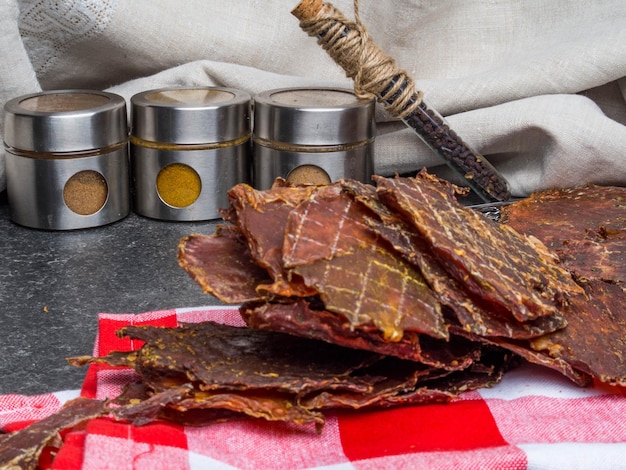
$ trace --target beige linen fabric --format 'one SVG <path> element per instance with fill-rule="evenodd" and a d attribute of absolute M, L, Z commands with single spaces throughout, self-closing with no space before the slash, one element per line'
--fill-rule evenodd
<path fill-rule="evenodd" d="M 523 195 L 542 188 L 572 186 L 583 182 L 626 185 L 626 10 L 623 0 L 400 0 L 360 0 L 361 17 L 377 44 L 413 76 L 429 105 L 444 114 L 453 128 L 473 147 L 484 154 L 510 181 L 514 194 Z M 183 2 L 160 0 L 60 0 L 0 0 L 0 98 L 3 102 L 17 94 L 41 89 L 80 88 L 108 89 L 129 98 L 138 91 L 172 85 L 217 85 L 237 87 L 253 93 L 282 86 L 335 85 L 349 87 L 353 85 L 318 45 L 301 30 L 291 12 L 298 0 L 248 1 L 187 0 Z M 385 175 L 441 165 L 439 159 L 402 123 L 390 121 L 381 108 L 377 111 L 376 172 Z M 353 16 L 352 0 L 332 2 L 349 17 Z"/>

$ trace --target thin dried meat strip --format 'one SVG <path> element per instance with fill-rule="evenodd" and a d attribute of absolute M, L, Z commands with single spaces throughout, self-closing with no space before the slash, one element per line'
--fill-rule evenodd
<path fill-rule="evenodd" d="M 590 280 L 581 283 L 588 296 L 576 296 L 568 307 L 568 327 L 562 330 L 531 341 L 531 347 L 536 350 L 546 352 L 551 356 L 567 362 L 575 369 L 593 376 L 600 381 L 614 385 L 626 386 L 626 302 L 626 292 L 618 285 L 601 281 Z"/>
<path fill-rule="evenodd" d="M 241 418 L 242 414 L 240 411 L 235 411 L 223 408 L 202 408 L 192 407 L 186 408 L 182 406 L 192 395 L 193 388 L 192 384 L 185 384 L 180 387 L 166 390 L 156 394 L 145 384 L 141 382 L 135 382 L 126 385 L 121 394 L 113 402 L 121 406 L 113 408 L 112 411 L 118 419 L 129 421 L 138 426 L 142 425 L 157 419 L 163 419 L 183 425 L 194 426 L 202 426 Z"/>
<path fill-rule="evenodd" d="M 378 355 L 364 351 L 350 350 L 333 345 L 276 333 L 233 327 L 212 322 L 195 323 L 173 328 L 157 328 L 146 326 L 129 326 L 120 331 L 121 335 L 147 342 L 137 353 L 135 368 L 144 381 L 155 390 L 192 381 L 199 390 L 240 390 L 267 389 L 292 392 L 325 387 L 360 389 L 367 386 L 351 376 L 352 371 L 379 359 Z"/>
<path fill-rule="evenodd" d="M 456 370 L 467 368 L 481 356 L 480 345 L 461 339 L 449 341 L 432 338 L 412 332 L 405 332 L 400 340 L 392 343 L 385 340 L 377 328 L 368 324 L 357 328 L 335 314 L 320 308 L 314 308 L 307 299 L 299 299 L 289 303 L 248 303 L 241 306 L 240 313 L 250 328 L 281 332 L 296 336 L 316 339 L 346 347 L 371 351 L 388 356 L 392 356 L 422 363 L 429 369 Z"/>
<path fill-rule="evenodd" d="M 259 191 L 246 184 L 239 184 L 229 190 L 228 196 L 231 207 L 236 212 L 236 217 L 232 217 L 243 234 L 248 244 L 251 255 L 256 264 L 266 269 L 274 281 L 274 285 L 266 284 L 260 286 L 258 291 L 271 293 L 287 297 L 292 295 L 305 296 L 315 294 L 300 283 L 294 282 L 287 282 L 287 275 L 284 269 L 282 258 L 283 240 L 288 216 L 291 210 L 303 201 L 309 199 L 313 193 L 317 190 L 317 186 L 300 186 L 296 187 L 276 185 L 268 190 Z"/>
<path fill-rule="evenodd" d="M 421 375 L 415 376 L 415 387 L 406 387 L 402 384 L 409 382 L 406 375 L 410 368 L 406 366 L 406 361 L 389 358 L 373 365 L 372 368 L 384 370 L 387 379 L 376 384 L 373 393 L 365 395 L 356 393 L 346 392 L 324 391 L 318 394 L 301 398 L 299 403 L 304 407 L 323 410 L 329 408 L 348 408 L 357 409 L 365 407 L 390 407 L 409 404 L 444 403 L 448 402 L 463 392 L 480 388 L 490 387 L 498 383 L 502 378 L 505 372 L 518 364 L 517 356 L 499 348 L 485 348 L 480 358 L 470 366 L 464 369 L 455 371 L 447 371 L 425 376 Z"/>
<path fill-rule="evenodd" d="M 532 320 L 542 316 L 559 315 L 559 310 L 566 302 L 568 296 L 582 292 L 569 274 L 524 237 L 511 228 L 497 225 L 480 214 L 463 206 L 455 199 L 453 187 L 422 170 L 415 178 L 390 178 L 374 177 L 381 200 L 391 209 L 400 213 L 420 233 L 445 269 L 475 295 L 510 312 L 515 319 L 521 322 Z"/>
<path fill-rule="evenodd" d="M 426 369 L 422 370 L 413 363 L 389 357 L 380 361 L 364 371 L 367 374 L 371 374 L 375 377 L 383 376 L 385 380 L 375 380 L 372 384 L 372 391 L 366 394 L 355 392 L 326 390 L 300 396 L 298 402 L 303 408 L 319 410 L 345 408 L 356 409 L 374 406 L 379 407 L 388 405 L 392 403 L 399 403 L 403 400 L 402 404 L 414 403 L 411 399 L 420 395 L 431 403 L 444 402 L 450 401 L 456 394 L 445 390 L 437 390 L 429 389 L 424 383 L 428 380 L 448 375 L 452 372 L 439 369 Z"/>
<path fill-rule="evenodd" d="M 343 191 L 340 182 L 317 191 L 309 198 L 290 211 L 284 234 L 283 251 L 283 264 L 287 269 L 311 263 L 323 259 L 329 260 L 336 256 L 352 253 L 357 246 L 373 246 L 377 244 L 377 236 L 367 225 L 364 221 L 363 207 L 355 203 L 350 195 Z"/>
<path fill-rule="evenodd" d="M 206 293 L 210 293 L 223 302 L 235 304 L 255 300 L 259 300 L 262 296 L 255 291 L 259 284 L 272 282 L 267 271 L 255 264 L 251 257 L 246 243 L 238 229 L 233 226 L 220 226 L 214 234 L 210 235 L 195 234 L 186 236 L 180 240 L 178 248 L 178 263 L 202 289 Z"/>
<path fill-rule="evenodd" d="M 448 276 L 446 271 L 439 263 L 432 253 L 428 251 L 421 240 L 401 225 L 373 224 L 373 229 L 409 261 L 415 264 L 420 270 L 426 281 L 441 304 L 454 313 L 456 319 L 466 331 L 485 336 L 498 336 L 522 339 L 536 337 L 565 327 L 567 323 L 562 314 L 554 314 L 523 322 L 519 322 L 495 310 L 493 305 L 488 304 L 482 299 L 467 292 L 462 284 L 455 279 Z"/>
<path fill-rule="evenodd" d="M 284 237 L 283 260 L 285 267 L 318 293 L 328 310 L 347 317 L 353 328 L 372 323 L 381 330 L 386 340 L 398 341 L 406 330 L 412 330 L 443 338 L 447 338 L 439 305 L 418 272 L 378 244 L 379 238 L 366 222 L 369 210 L 364 206 L 355 202 L 352 196 L 343 190 L 341 182 L 318 190 L 290 211 Z"/>
<path fill-rule="evenodd" d="M 581 377 L 593 377 L 602 382 L 621 385 L 626 384 L 626 323 L 624 283 L 626 275 L 626 188 L 587 185 L 576 188 L 551 190 L 536 193 L 527 199 L 503 208 L 503 222 L 540 240 L 557 254 L 563 266 L 570 270 L 587 293 L 586 297 L 576 296 L 566 310 L 568 327 L 563 330 L 537 338 L 531 342 L 535 362 L 564 369 L 567 376 L 572 376 L 571 369 Z"/>
<path fill-rule="evenodd" d="M 575 188 L 551 190 L 534 193 L 528 198 L 502 208 L 502 221 L 519 231 L 536 237 L 557 254 L 562 264 L 578 278 L 623 283 L 626 279 L 626 188 L 587 185 Z"/>
<path fill-rule="evenodd" d="M 409 262 L 418 267 L 424 278 L 441 304 L 453 311 L 457 319 L 466 330 L 484 336 L 500 336 L 518 338 L 529 338 L 542 335 L 564 327 L 566 323 L 562 315 L 552 315 L 525 322 L 512 321 L 504 314 L 498 314 L 492 305 L 488 305 L 479 297 L 471 295 L 460 282 L 449 276 L 419 234 L 397 215 L 393 213 L 379 201 L 376 191 L 372 186 L 352 181 L 344 187 L 354 196 L 356 201 L 369 209 L 373 216 L 366 218 L 367 225 Z"/>
<path fill-rule="evenodd" d="M 123 406 L 115 407 L 111 407 L 110 414 L 117 419 L 128 421 L 137 426 L 141 426 L 154 421 L 160 417 L 160 411 L 166 407 L 181 402 L 192 392 L 193 388 L 191 384 L 185 384 L 172 387 L 155 394 L 150 394 L 142 400 L 128 400 Z M 126 397 L 123 395 L 114 402 L 119 403 L 124 402 Z"/>
<path fill-rule="evenodd" d="M 520 340 L 498 337 L 487 337 L 475 335 L 453 325 L 451 325 L 450 330 L 453 334 L 465 337 L 473 341 L 482 342 L 508 350 L 529 362 L 533 363 L 558 371 L 573 382 L 582 387 L 590 385 L 593 380 L 591 375 L 585 373 L 577 370 L 570 364 L 566 361 L 560 358 L 551 356 L 545 352 L 541 351 L 536 351 L 531 348 L 529 342 L 525 340 Z"/>
<path fill-rule="evenodd" d="M 468 337 L 478 341 L 484 341 L 515 352 L 528 361 L 557 370 L 574 382 L 581 386 L 589 385 L 593 378 L 611 385 L 626 386 L 626 312 L 623 307 L 626 303 L 626 292 L 618 285 L 601 281 L 584 281 L 583 286 L 587 295 L 579 295 L 572 298 L 565 311 L 568 326 L 561 330 L 526 341 L 520 341 L 501 338 Z M 466 333 L 451 326 L 451 332 L 462 335 Z"/>
<path fill-rule="evenodd" d="M 203 391 L 196 391 L 192 397 L 184 399 L 174 404 L 170 408 L 180 412 L 204 410 L 217 410 L 233 412 L 253 418 L 260 418 L 270 421 L 283 421 L 301 425 L 313 424 L 319 434 L 325 423 L 325 416 L 321 413 L 304 407 L 299 404 L 293 393 L 288 394 L 272 393 L 265 391 L 225 391 L 213 390 L 209 392 Z"/>
<path fill-rule="evenodd" d="M 408 263 L 384 250 L 376 247 L 361 248 L 357 246 L 353 253 L 335 257 L 330 260 L 322 260 L 292 269 L 302 278 L 304 283 L 313 288 L 318 292 L 327 310 L 343 315 L 355 329 L 362 325 L 374 324 L 382 333 L 386 341 L 400 341 L 405 330 L 418 332 L 438 338 L 447 339 L 448 335 L 439 304 L 425 282 L 420 272 Z"/>
<path fill-rule="evenodd" d="M 45 447 L 50 446 L 58 448 L 63 444 L 59 434 L 63 430 L 68 429 L 88 420 L 108 414 L 105 401 L 82 398 L 77 398 L 68 402 L 57 412 L 20 430 L 5 436 L 0 442 L 0 467 L 6 469 L 23 469 L 27 470 L 39 468 L 39 460 Z"/>
<path fill-rule="evenodd" d="M 558 249 L 564 240 L 578 240 L 588 232 L 596 233 L 600 227 L 606 227 L 608 231 L 624 229 L 626 206 L 626 187 L 602 186 L 589 184 L 580 187 L 561 189 L 552 189 L 534 193 L 527 198 L 502 207 L 502 222 L 514 226 L 520 233 L 529 233 L 541 240 L 549 249 Z"/>

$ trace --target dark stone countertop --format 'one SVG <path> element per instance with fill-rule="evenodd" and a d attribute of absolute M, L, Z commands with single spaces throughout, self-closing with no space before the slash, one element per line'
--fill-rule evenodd
<path fill-rule="evenodd" d="M 148 219 L 132 213 L 125 219 L 107 226 L 75 231 L 41 231 L 19 226 L 10 220 L 6 191 L 0 194 L 0 394 L 20 394 L 29 395 L 80 388 L 87 369 L 70 367 L 64 358 L 92 353 L 97 330 L 97 314 L 101 312 L 114 313 L 136 313 L 173 308 L 221 304 L 218 300 L 202 292 L 200 287 L 178 266 L 176 256 L 178 240 L 189 233 L 213 233 L 217 221 L 191 223 L 169 222 Z"/>

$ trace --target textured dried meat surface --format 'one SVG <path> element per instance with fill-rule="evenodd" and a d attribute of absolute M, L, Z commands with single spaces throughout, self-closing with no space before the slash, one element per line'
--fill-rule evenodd
<path fill-rule="evenodd" d="M 343 191 L 340 182 L 316 192 L 308 199 L 290 211 L 284 235 L 283 250 L 283 262 L 285 267 L 290 268 L 307 264 L 323 259 L 329 260 L 336 256 L 348 254 L 354 251 L 355 247 L 364 246 L 375 246 L 377 242 L 377 236 L 368 226 L 365 222 L 365 216 L 362 206 L 355 203 L 350 195 Z"/>
<path fill-rule="evenodd" d="M 466 334 L 469 338 L 499 346 L 517 354 L 530 362 L 557 370 L 577 384 L 583 386 L 591 384 L 593 378 L 611 385 L 626 386 L 626 312 L 623 307 L 626 303 L 626 294 L 620 286 L 602 281 L 587 281 L 583 283 L 586 295 L 579 295 L 572 298 L 565 311 L 568 326 L 563 329 L 528 341 L 512 340 L 505 338 L 488 338 L 469 335 L 456 327 L 451 327 L 452 332 L 458 334 Z"/>
<path fill-rule="evenodd" d="M 533 340 L 531 344 L 534 350 L 528 352 L 529 360 L 560 369 L 568 376 L 594 377 L 603 382 L 623 385 L 626 381 L 626 321 L 624 284 L 626 273 L 625 245 L 626 233 L 626 188 L 588 185 L 578 188 L 546 191 L 534 194 L 529 198 L 503 208 L 503 221 L 520 231 L 536 237 L 558 255 L 563 265 L 579 279 L 587 295 L 574 297 L 565 312 L 569 327 Z"/>
<path fill-rule="evenodd" d="M 465 369 L 480 357 L 481 349 L 479 344 L 463 340 L 448 341 L 432 338 L 407 331 L 398 342 L 386 342 L 377 328 L 372 326 L 356 329 L 342 318 L 327 311 L 313 308 L 307 300 L 301 299 L 295 302 L 280 304 L 276 303 L 244 304 L 241 309 L 241 314 L 249 327 L 282 332 L 296 336 L 312 338 L 351 348 L 368 350 L 382 354 L 419 362 L 430 368 L 434 367 L 445 370 L 454 370 Z"/>
<path fill-rule="evenodd" d="M 433 254 L 423 247 L 423 241 L 415 239 L 414 234 L 399 227 L 386 224 L 379 224 L 374 229 L 398 251 L 404 254 L 407 259 L 418 267 L 436 297 L 443 306 L 453 312 L 455 319 L 463 328 L 470 332 L 484 336 L 498 336 L 514 338 L 531 338 L 566 327 L 565 318 L 560 314 L 554 314 L 523 322 L 519 322 L 504 314 L 499 314 L 494 308 L 479 297 L 468 292 L 462 283 L 448 275 L 446 271 Z"/>
<path fill-rule="evenodd" d="M 254 263 L 244 239 L 239 230 L 233 226 L 224 226 L 211 235 L 204 235 L 198 234 L 186 236 L 179 242 L 178 251 L 178 263 L 202 288 L 204 292 L 212 294 L 223 302 L 236 304 L 261 298 L 256 289 L 259 284 L 272 282 L 266 270 Z"/>
<path fill-rule="evenodd" d="M 373 187 L 356 182 L 350 182 L 348 189 L 358 203 L 368 208 L 373 215 L 367 218 L 368 226 L 391 246 L 394 250 L 419 269 L 424 278 L 441 304 L 451 310 L 464 329 L 473 333 L 485 336 L 499 336 L 517 338 L 532 338 L 562 328 L 567 324 L 561 315 L 551 315 L 525 322 L 519 322 L 504 314 L 499 315 L 494 310 L 493 305 L 488 305 L 479 297 L 468 292 L 463 284 L 449 275 L 418 233 L 406 222 L 381 203 Z"/>
<path fill-rule="evenodd" d="M 299 403 L 307 408 L 316 409 L 340 408 L 389 407 L 402 405 L 447 402 L 463 391 L 492 386 L 500 381 L 505 371 L 515 364 L 512 355 L 504 353 L 500 350 L 486 350 L 478 360 L 469 367 L 455 371 L 430 371 L 429 375 L 411 372 L 406 366 L 406 361 L 388 358 L 373 365 L 370 369 L 374 372 L 379 371 L 386 379 L 374 384 L 374 392 L 370 394 L 356 394 L 349 391 L 327 391 L 302 398 Z M 415 383 L 412 387 L 406 386 L 410 383 Z"/>
<path fill-rule="evenodd" d="M 533 349 L 547 352 L 550 356 L 561 359 L 576 369 L 593 376 L 604 383 L 626 385 L 626 294 L 620 286 L 612 283 L 591 280 L 583 283 L 587 296 L 576 296 L 568 307 L 568 327 L 562 330 L 536 339 L 531 342 Z"/>
<path fill-rule="evenodd" d="M 626 187 L 605 187 L 594 185 L 587 185 L 576 188 L 544 191 L 502 209 L 503 221 L 520 232 L 535 236 L 558 255 L 563 265 L 580 278 L 623 282 L 626 278 Z"/>
<path fill-rule="evenodd" d="M 386 341 L 399 341 L 405 331 L 414 331 L 438 338 L 447 338 L 448 336 L 439 304 L 424 281 L 421 273 L 399 258 L 383 250 L 368 248 L 357 248 L 349 255 L 337 256 L 329 260 L 323 260 L 294 268 L 295 272 L 301 276 L 304 282 L 318 292 L 327 310 L 343 315 L 355 327 L 373 323 L 382 333 Z"/>
<path fill-rule="evenodd" d="M 389 207 L 399 212 L 421 235 L 451 276 L 458 280 L 473 294 L 497 306 L 496 310 L 506 309 L 520 322 L 532 320 L 542 316 L 557 315 L 567 296 L 581 291 L 568 273 L 511 228 L 501 227 L 472 210 L 461 206 L 454 197 L 453 190 L 434 177 L 422 171 L 416 178 L 389 178 L 375 177 L 380 198 Z"/>
<path fill-rule="evenodd" d="M 68 402 L 57 412 L 50 416 L 32 424 L 25 428 L 3 437 L 0 443 L 0 468 L 7 469 L 39 469 L 39 459 L 43 450 L 47 446 L 59 447 L 63 444 L 58 434 L 63 430 L 71 428 L 87 420 L 108 414 L 105 401 L 78 398 Z"/>
<path fill-rule="evenodd" d="M 230 189 L 228 193 L 229 201 L 235 214 L 230 214 L 230 220 L 234 221 L 246 240 L 253 260 L 259 266 L 266 269 L 272 278 L 274 282 L 260 285 L 258 290 L 286 297 L 293 295 L 301 296 L 314 295 L 300 283 L 288 282 L 282 259 L 283 240 L 288 216 L 291 210 L 300 203 L 308 199 L 319 189 L 315 186 L 299 187 L 284 186 L 278 185 L 264 191 L 257 190 L 245 184 L 239 184 Z"/>
<path fill-rule="evenodd" d="M 279 391 L 298 392 L 303 390 L 328 387 L 363 388 L 358 380 L 350 377 L 351 372 L 377 359 L 377 355 L 365 351 L 349 350 L 336 346 L 281 334 L 227 326 L 211 322 L 205 322 L 173 328 L 128 327 L 123 330 L 123 335 L 147 342 L 138 352 L 135 367 L 146 383 L 155 389 L 173 383 L 191 381 L 200 383 L 203 390 L 217 389 L 224 390 L 270 389 Z"/>
<path fill-rule="evenodd" d="M 202 391 L 196 391 L 193 396 L 172 405 L 170 409 L 181 412 L 191 412 L 200 410 L 209 411 L 233 412 L 254 418 L 261 418 L 271 421 L 284 421 L 300 425 L 314 424 L 320 431 L 326 421 L 322 414 L 302 406 L 294 399 L 293 394 L 283 394 L 264 391 L 245 391 L 213 390 L 208 392 Z M 211 414 L 211 419 L 216 419 Z"/>
<path fill-rule="evenodd" d="M 113 410 L 116 417 L 141 425 L 158 417 L 194 424 L 230 419 L 237 414 L 298 424 L 314 424 L 319 431 L 325 420 L 320 410 L 337 407 L 392 406 L 403 404 L 448 401 L 462 391 L 496 383 L 510 363 L 510 358 L 504 353 L 485 357 L 483 348 L 476 349 L 473 360 L 467 362 L 465 368 L 452 370 L 429 368 L 420 363 L 279 333 L 227 326 L 211 322 L 169 328 L 130 326 L 120 331 L 119 335 L 145 341 L 140 350 L 126 353 L 129 359 L 120 361 L 120 351 L 103 358 L 79 358 L 71 363 L 81 365 L 92 363 L 132 364 L 141 378 L 141 385 L 129 388 L 119 400 L 122 408 Z M 191 409 L 202 412 L 194 418 L 190 413 Z M 462 384 L 458 378 L 462 376 L 466 379 Z"/>

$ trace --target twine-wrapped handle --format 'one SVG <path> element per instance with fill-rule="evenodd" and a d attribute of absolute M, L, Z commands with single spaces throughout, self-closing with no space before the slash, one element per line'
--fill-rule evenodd
<path fill-rule="evenodd" d="M 354 1 L 355 21 L 351 21 L 330 3 L 325 3 L 321 0 L 304 0 L 291 12 L 300 22 L 300 26 L 309 36 L 316 37 L 320 45 L 354 82 L 354 89 L 357 96 L 369 98 L 374 97 L 383 104 L 386 110 L 391 116 L 401 119 L 412 113 L 422 100 L 423 93 L 415 88 L 414 82 L 407 72 L 397 67 L 395 60 L 383 52 L 372 39 L 360 19 L 358 7 L 358 1 Z"/>
<path fill-rule="evenodd" d="M 390 115 L 400 119 L 420 137 L 447 165 L 464 179 L 472 190 L 486 202 L 509 200 L 510 194 L 508 183 L 484 157 L 473 150 L 448 125 L 436 111 L 426 106 L 422 99 L 422 92 L 416 90 L 413 80 L 405 71 L 397 67 L 394 59 L 386 55 L 371 39 L 359 17 L 358 0 L 354 0 L 355 21 L 350 20 L 331 4 L 318 0 L 302 0 L 292 13 L 300 22 L 300 27 L 311 36 L 317 37 L 318 42 L 354 82 L 354 92 L 361 97 L 376 97 Z"/>

